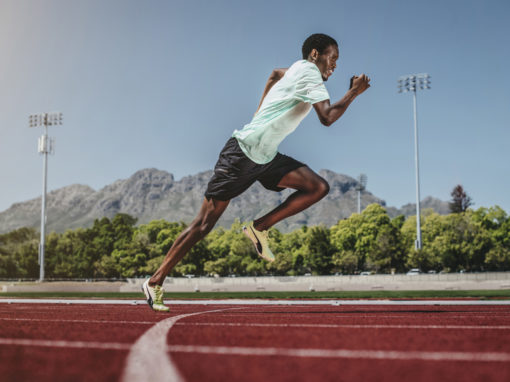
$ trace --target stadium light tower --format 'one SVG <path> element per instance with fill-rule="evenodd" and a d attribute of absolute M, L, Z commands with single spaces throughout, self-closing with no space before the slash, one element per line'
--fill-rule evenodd
<path fill-rule="evenodd" d="M 358 178 L 358 184 L 356 185 L 356 189 L 358 192 L 358 214 L 362 213 L 361 212 L 361 191 L 364 191 L 366 188 L 367 180 L 367 176 L 364 174 L 360 174 Z"/>
<path fill-rule="evenodd" d="M 48 136 L 48 126 L 62 125 L 62 113 L 58 112 L 48 113 L 34 114 L 29 116 L 29 127 L 35 127 L 44 126 L 44 134 L 38 139 L 38 152 L 43 155 L 43 184 L 41 210 L 41 234 L 39 250 L 40 277 L 38 281 L 44 281 L 44 259 L 45 245 L 46 203 L 47 181 L 47 158 L 48 154 L 52 154 L 54 151 L 54 139 Z"/>
<path fill-rule="evenodd" d="M 421 90 L 430 89 L 430 76 L 426 73 L 419 73 L 421 74 L 416 74 L 401 76 L 398 80 L 399 93 L 406 92 L 413 92 L 414 120 L 415 150 L 415 161 L 416 183 L 416 205 L 417 235 L 415 243 L 415 249 L 421 249 L 422 247 L 421 231 L 420 210 L 420 194 L 419 171 L 419 162 L 418 139 L 417 116 L 417 92 L 418 88 Z"/>

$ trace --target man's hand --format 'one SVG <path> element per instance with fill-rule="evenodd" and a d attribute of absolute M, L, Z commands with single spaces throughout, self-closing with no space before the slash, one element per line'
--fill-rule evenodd
<path fill-rule="evenodd" d="M 351 89 L 358 95 L 362 94 L 365 90 L 369 88 L 370 86 L 369 81 L 370 83 L 370 78 L 365 75 L 366 74 L 362 74 L 358 77 L 359 76 L 353 76 L 351 79 Z"/>
<path fill-rule="evenodd" d="M 342 99 L 331 105 L 329 99 L 316 103 L 313 105 L 318 115 L 319 119 L 324 126 L 329 126 L 340 118 L 355 98 L 370 87 L 370 79 L 364 73 L 359 76 L 352 76 L 351 81 L 350 88 Z"/>

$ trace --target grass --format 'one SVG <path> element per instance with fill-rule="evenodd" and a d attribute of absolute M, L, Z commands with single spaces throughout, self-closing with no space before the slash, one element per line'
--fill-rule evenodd
<path fill-rule="evenodd" d="M 301 292 L 269 292 L 265 291 L 249 292 L 165 292 L 165 299 L 262 299 L 402 299 L 437 298 L 467 298 L 490 299 L 510 299 L 510 290 L 436 290 L 434 291 L 335 291 Z M 133 292 L 64 292 L 0 292 L 0 298 L 87 298 L 110 299 L 144 299 L 143 293 Z"/>

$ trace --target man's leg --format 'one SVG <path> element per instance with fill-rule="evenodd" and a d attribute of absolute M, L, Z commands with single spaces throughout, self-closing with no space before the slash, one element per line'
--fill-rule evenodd
<path fill-rule="evenodd" d="M 329 183 L 324 179 L 309 168 L 305 166 L 296 169 L 286 174 L 279 182 L 278 187 L 296 189 L 297 191 L 290 195 L 283 203 L 267 214 L 257 219 L 253 223 L 255 229 L 262 231 L 268 229 L 278 222 L 307 208 L 321 199 L 329 193 Z"/>
<path fill-rule="evenodd" d="M 149 286 L 162 285 L 166 276 L 173 268 L 186 254 L 192 247 L 195 244 L 206 236 L 212 229 L 228 205 L 230 201 L 222 201 L 211 199 L 209 200 L 205 199 L 197 216 L 190 225 L 180 234 L 171 247 L 161 265 L 149 281 Z"/>

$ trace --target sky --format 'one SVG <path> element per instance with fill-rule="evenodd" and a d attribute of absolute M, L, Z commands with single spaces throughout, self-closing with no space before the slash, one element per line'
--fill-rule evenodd
<path fill-rule="evenodd" d="M 364 172 L 368 178 L 367 189 L 396 208 L 415 201 L 413 106 L 412 94 L 397 94 L 397 79 L 402 75 L 425 72 L 431 74 L 431 88 L 417 93 L 421 195 L 450 200 L 450 191 L 461 183 L 474 202 L 474 208 L 498 205 L 510 213 L 510 22 L 510 4 L 507 0 L 351 1 L 259 1 L 53 0 L 0 0 L 0 212 L 13 204 L 41 196 L 43 160 L 37 152 L 37 140 L 44 130 L 27 126 L 29 114 L 56 111 L 64 112 L 64 126 L 49 127 L 49 134 L 56 139 L 56 149 L 48 164 L 48 191 L 73 184 L 86 184 L 97 190 L 147 167 L 171 172 L 177 179 L 213 168 L 222 147 L 233 131 L 249 123 L 258 105 L 266 81 L 273 68 L 287 67 L 301 58 L 301 44 L 312 33 L 328 33 L 339 42 L 340 57 L 336 71 L 325 84 L 333 102 L 345 95 L 351 75 L 365 73 L 371 78 L 371 88 L 356 99 L 339 121 L 329 127 L 321 126 L 314 110 L 280 146 L 280 151 L 308 164 L 313 170 L 328 169 L 354 177 Z"/>

